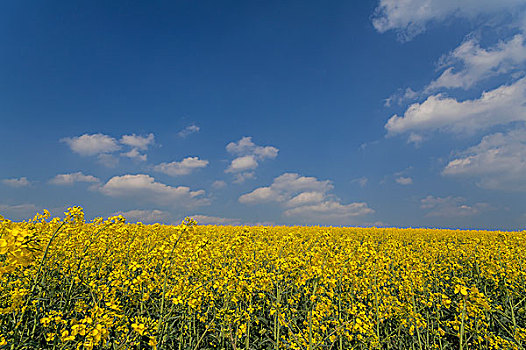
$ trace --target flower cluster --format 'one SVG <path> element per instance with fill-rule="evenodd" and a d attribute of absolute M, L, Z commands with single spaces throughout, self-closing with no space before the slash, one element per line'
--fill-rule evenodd
<path fill-rule="evenodd" d="M 121 349 L 495 349 L 521 349 L 526 347 L 526 265 L 523 258 L 526 247 L 526 232 L 506 232 L 380 228 L 201 226 L 189 219 L 177 226 L 129 224 L 120 216 L 86 222 L 81 207 L 68 209 L 63 220 L 45 213 L 25 222 L 0 221 L 0 348 Z"/>

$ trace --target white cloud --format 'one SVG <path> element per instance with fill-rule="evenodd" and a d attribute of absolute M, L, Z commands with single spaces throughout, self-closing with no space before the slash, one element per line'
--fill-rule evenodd
<path fill-rule="evenodd" d="M 11 187 L 15 187 L 17 188 L 22 187 L 26 187 L 31 185 L 31 182 L 26 179 L 28 178 L 24 177 L 20 177 L 22 178 L 3 179 L 2 182 L 4 184 Z"/>
<path fill-rule="evenodd" d="M 81 172 L 74 172 L 76 173 L 62 174 L 58 174 L 48 182 L 57 185 L 71 185 L 78 182 L 94 183 L 98 183 L 99 179 L 91 175 L 85 175 Z"/>
<path fill-rule="evenodd" d="M 241 195 L 239 198 L 239 202 L 246 204 L 251 204 L 276 201 L 277 202 L 282 202 L 284 197 L 279 191 L 274 190 L 270 187 L 261 187 L 256 189 L 249 193 Z"/>
<path fill-rule="evenodd" d="M 267 159 L 273 159 L 277 157 L 279 151 L 276 147 L 270 146 L 259 146 L 253 143 L 251 137 L 243 137 L 237 142 L 231 142 L 226 146 L 226 150 L 230 153 L 239 156 L 233 160 L 225 172 L 237 174 L 235 182 L 242 183 L 245 179 L 254 177 L 254 173 L 251 171 L 258 167 L 260 161 Z"/>
<path fill-rule="evenodd" d="M 147 154 L 141 154 L 138 150 L 146 151 L 149 147 L 155 143 L 155 136 L 151 133 L 147 136 L 142 136 L 134 134 L 128 135 L 123 135 L 120 140 L 121 144 L 124 144 L 133 148 L 127 152 L 121 153 L 121 156 L 140 161 L 147 161 Z"/>
<path fill-rule="evenodd" d="M 121 156 L 141 161 L 146 161 L 147 155 L 139 151 L 146 151 L 149 147 L 155 143 L 155 136 L 151 133 L 146 136 L 142 136 L 134 134 L 122 136 L 119 141 L 110 136 L 99 133 L 95 134 L 86 134 L 76 137 L 69 137 L 59 140 L 68 144 L 72 151 L 83 156 L 97 156 L 98 162 L 108 167 L 114 167 L 119 163 L 119 159 L 112 153 L 122 149 L 122 145 L 132 147 L 129 151 L 120 153 Z"/>
<path fill-rule="evenodd" d="M 196 133 L 200 131 L 200 127 L 194 124 L 192 124 L 186 127 L 178 133 L 178 136 L 184 138 L 194 133 Z"/>
<path fill-rule="evenodd" d="M 439 78 L 429 84 L 425 91 L 431 91 L 440 88 L 458 88 L 467 89 L 471 87 L 479 81 L 496 75 L 509 73 L 518 68 L 523 67 L 526 60 L 526 46 L 522 34 L 517 34 L 508 41 L 501 41 L 493 47 L 488 49 L 481 48 L 477 40 L 472 38 L 466 41 L 450 53 L 442 58 L 442 66 L 446 68 Z M 459 65 L 462 67 L 459 71 L 454 67 Z"/>
<path fill-rule="evenodd" d="M 220 189 L 226 187 L 226 185 L 227 185 L 225 181 L 221 180 L 217 180 L 212 183 L 212 187 L 215 189 Z"/>
<path fill-rule="evenodd" d="M 243 182 L 245 179 L 254 177 L 254 172 L 245 173 L 249 170 L 252 170 L 258 167 L 260 161 L 266 159 L 273 159 L 277 157 L 279 151 L 276 147 L 270 146 L 259 146 L 252 142 L 252 137 L 244 136 L 237 142 L 231 142 L 226 146 L 226 150 L 230 153 L 239 156 L 233 160 L 225 171 L 227 173 L 242 173 L 241 175 L 237 174 L 235 182 Z"/>
<path fill-rule="evenodd" d="M 325 198 L 326 194 L 322 192 L 318 192 L 312 191 L 314 192 L 302 192 L 290 199 L 285 203 L 286 206 L 291 207 L 296 207 L 308 204 L 314 203 L 318 203 L 322 202 Z"/>
<path fill-rule="evenodd" d="M 479 144 L 468 149 L 461 153 L 459 157 L 450 161 L 441 173 L 446 176 L 452 176 L 472 178 L 476 179 L 478 186 L 489 189 L 498 189 L 512 191 L 526 191 L 526 129 L 521 128 L 505 133 L 495 133 L 484 137 Z"/>
<path fill-rule="evenodd" d="M 113 177 L 99 189 L 104 194 L 113 197 L 128 197 L 166 205 L 174 207 L 189 207 L 209 204 L 209 199 L 203 198 L 204 190 L 193 191 L 188 187 L 183 186 L 173 187 L 162 183 L 156 182 L 154 178 L 145 174 L 140 174 L 134 175 L 128 174 L 126 175 Z"/>
<path fill-rule="evenodd" d="M 202 160 L 197 157 L 188 157 L 179 162 L 176 161 L 168 163 L 162 163 L 155 166 L 154 170 L 168 175 L 173 176 L 187 175 L 196 169 L 203 168 L 207 166 L 209 162 L 206 160 Z"/>
<path fill-rule="evenodd" d="M 408 143 L 413 143 L 417 148 L 423 141 L 423 137 L 417 133 L 411 132 L 407 140 Z"/>
<path fill-rule="evenodd" d="M 362 202 L 358 203 L 352 203 L 344 205 L 336 201 L 330 200 L 310 205 L 302 206 L 286 210 L 284 213 L 285 216 L 291 217 L 291 216 L 311 219 L 314 218 L 323 218 L 323 220 L 334 220 L 339 221 L 348 219 L 351 217 L 361 216 L 374 213 L 374 210 L 368 207 L 367 203 Z"/>
<path fill-rule="evenodd" d="M 209 225 L 240 225 L 241 223 L 240 219 L 230 218 L 219 217 L 197 214 L 193 214 L 195 215 L 189 215 L 189 218 L 190 217 L 197 221 L 198 224 Z"/>
<path fill-rule="evenodd" d="M 239 184 L 249 179 L 254 179 L 255 177 L 255 172 L 251 171 L 246 171 L 248 172 L 243 172 L 234 174 L 234 178 L 233 183 Z"/>
<path fill-rule="evenodd" d="M 271 158 L 275 158 L 277 155 L 279 150 L 272 146 L 258 146 L 252 142 L 252 137 L 243 137 L 237 142 L 231 142 L 226 146 L 226 150 L 230 153 L 240 155 L 255 155 L 258 159 Z"/>
<path fill-rule="evenodd" d="M 12 220 L 26 220 L 31 218 L 37 213 L 38 209 L 36 205 L 28 203 L 24 203 L 26 204 L 12 205 L 0 204 L 0 214 L 3 216 Z"/>
<path fill-rule="evenodd" d="M 482 211 L 490 209 L 489 205 L 485 203 L 476 203 L 472 205 L 465 204 L 466 200 L 461 197 L 455 197 L 451 196 L 445 197 L 436 197 L 429 195 L 421 200 L 421 208 L 429 212 L 425 215 L 428 217 L 439 217 L 450 218 L 471 216 L 478 214 Z"/>
<path fill-rule="evenodd" d="M 151 133 L 147 136 L 139 136 L 135 134 L 127 135 L 123 135 L 120 140 L 121 143 L 128 146 L 132 147 L 135 149 L 146 150 L 150 147 L 149 146 L 154 144 L 155 143 L 155 139 L 154 135 Z"/>
<path fill-rule="evenodd" d="M 258 165 L 257 161 L 253 155 L 249 155 L 245 156 L 242 156 L 234 159 L 229 166 L 226 171 L 228 173 L 241 172 L 243 171 L 255 169 Z"/>
<path fill-rule="evenodd" d="M 401 176 L 395 179 L 395 180 L 398 184 L 403 185 L 409 185 L 413 183 L 413 181 L 411 177 L 405 177 Z"/>
<path fill-rule="evenodd" d="M 392 106 L 393 102 L 399 105 L 408 100 L 412 100 L 418 97 L 419 93 L 415 91 L 410 88 L 406 88 L 404 91 L 400 90 L 395 93 L 388 98 L 384 100 L 384 104 L 387 108 L 388 107 Z"/>
<path fill-rule="evenodd" d="M 285 173 L 274 179 L 273 183 L 268 187 L 261 187 L 247 194 L 242 195 L 238 200 L 242 203 L 255 203 L 271 201 L 283 202 L 292 199 L 294 195 L 304 192 L 320 192 L 325 194 L 333 188 L 333 187 L 329 180 L 321 181 L 314 177 L 307 177 L 292 173 Z"/>
<path fill-rule="evenodd" d="M 114 215 L 121 215 L 125 217 L 128 222 L 156 223 L 166 223 L 171 222 L 171 215 L 169 212 L 163 211 L 157 209 L 151 210 L 141 210 L 137 209 L 124 212 L 118 212 Z"/>
<path fill-rule="evenodd" d="M 441 94 L 430 96 L 424 102 L 411 105 L 401 117 L 397 115 L 392 116 L 385 125 L 389 135 L 407 132 L 420 132 L 434 130 L 438 130 L 456 133 L 469 133 L 477 130 L 484 129 L 497 125 L 502 125 L 517 121 L 526 121 L 526 106 L 524 102 L 526 98 L 526 78 L 522 78 L 510 85 L 504 85 L 490 91 L 484 92 L 479 99 L 467 100 L 460 102 L 453 98 L 446 97 Z"/>
<path fill-rule="evenodd" d="M 78 137 L 64 138 L 60 140 L 66 143 L 70 148 L 74 152 L 79 154 L 83 156 L 90 156 L 113 152 L 118 150 L 121 148 L 116 140 L 110 136 L 99 133 L 95 134 L 85 134 Z"/>
<path fill-rule="evenodd" d="M 350 218 L 357 216 L 373 213 L 375 211 L 368 207 L 366 203 L 358 203 L 342 204 L 333 196 L 329 192 L 334 188 L 330 181 L 326 180 L 321 181 L 314 177 L 307 177 L 292 173 L 286 173 L 277 177 L 270 186 L 257 188 L 251 192 L 243 195 L 239 197 L 239 202 L 246 204 L 268 203 L 275 202 L 279 203 L 285 210 L 283 214 L 288 217 L 295 217 L 310 221 L 320 221 L 336 219 L 335 220 L 349 222 Z"/>
<path fill-rule="evenodd" d="M 147 159 L 147 155 L 145 154 L 141 154 L 138 150 L 137 148 L 134 148 L 127 152 L 121 153 L 121 156 L 127 157 L 131 159 L 133 159 L 141 161 L 146 161 Z"/>
<path fill-rule="evenodd" d="M 460 1 L 456 0 L 386 0 L 381 0 L 372 18 L 373 26 L 381 33 L 391 30 L 396 30 L 401 40 L 405 41 L 411 39 L 425 30 L 427 23 L 434 21 L 436 22 L 445 20 L 454 16 L 457 17 L 472 19 L 481 14 L 489 14 L 502 11 L 515 11 L 524 6 L 524 0 L 464 0 Z"/>
<path fill-rule="evenodd" d="M 351 183 L 357 183 L 361 186 L 359 187 L 364 187 L 366 186 L 368 182 L 368 178 L 366 177 L 362 177 L 358 178 L 351 180 Z"/>

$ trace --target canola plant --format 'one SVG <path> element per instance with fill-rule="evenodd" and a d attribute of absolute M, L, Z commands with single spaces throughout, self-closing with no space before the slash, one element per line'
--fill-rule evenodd
<path fill-rule="evenodd" d="M 69 208 L 63 219 L 37 214 L 32 220 L 17 223 L 0 218 L 0 349 L 306 349 L 526 349 L 526 232 L 470 231 L 426 229 L 230 226 L 200 226 L 190 219 L 177 226 L 129 224 L 120 216 L 86 222 L 81 207 Z"/>

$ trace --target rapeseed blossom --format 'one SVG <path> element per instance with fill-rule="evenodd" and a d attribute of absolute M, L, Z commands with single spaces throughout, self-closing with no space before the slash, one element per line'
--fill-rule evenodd
<path fill-rule="evenodd" d="M 526 246 L 526 232 L 439 230 L 428 229 L 226 226 L 201 226 L 189 218 L 178 226 L 129 224 L 120 216 L 86 222 L 81 208 L 74 207 L 65 212 L 65 219 L 51 218 L 48 212 L 20 224 L 0 218 L 0 348 L 121 349 L 437 349 L 522 349 L 526 347 L 526 268 L 523 257 Z"/>

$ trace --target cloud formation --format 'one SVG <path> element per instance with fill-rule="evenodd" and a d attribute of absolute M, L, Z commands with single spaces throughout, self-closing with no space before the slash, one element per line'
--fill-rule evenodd
<path fill-rule="evenodd" d="M 74 172 L 76 173 L 60 174 L 57 175 L 48 182 L 55 185 L 71 185 L 75 183 L 81 182 L 90 183 L 98 183 L 99 179 L 91 175 L 85 175 L 81 172 Z"/>
<path fill-rule="evenodd" d="M 174 187 L 158 182 L 151 176 L 144 174 L 138 174 L 134 175 L 128 174 L 121 176 L 114 176 L 106 183 L 100 187 L 100 191 L 104 194 L 113 197 L 134 198 L 172 207 L 191 207 L 205 205 L 209 204 L 209 200 L 203 197 L 206 191 L 202 190 L 192 191 L 189 187 L 183 186 Z"/>
<path fill-rule="evenodd" d="M 227 185 L 225 181 L 221 180 L 217 180 L 212 183 L 212 188 L 217 189 L 221 189 L 225 187 Z"/>
<path fill-rule="evenodd" d="M 514 191 L 526 191 L 526 129 L 522 128 L 503 133 L 495 133 L 483 137 L 480 143 L 460 153 L 458 157 L 450 161 L 441 173 L 446 176 L 462 177 L 475 179 L 478 186 L 488 189 Z"/>
<path fill-rule="evenodd" d="M 508 74 L 524 67 L 526 60 L 526 46 L 523 34 L 518 34 L 507 41 L 500 41 L 494 46 L 487 49 L 481 48 L 478 42 L 475 38 L 470 38 L 440 60 L 441 66 L 445 69 L 441 75 L 435 80 L 431 82 L 425 90 L 430 91 L 436 90 L 442 88 L 457 88 L 468 89 L 480 81 L 497 75 Z"/>
<path fill-rule="evenodd" d="M 129 222 L 156 223 L 171 223 L 171 215 L 169 212 L 156 209 L 150 210 L 144 210 L 136 209 L 128 211 L 115 213 L 115 215 L 121 215 L 125 217 L 128 223 Z"/>
<path fill-rule="evenodd" d="M 351 180 L 351 183 L 357 183 L 361 186 L 359 187 L 364 187 L 366 186 L 368 182 L 368 178 L 366 177 L 362 177 L 358 178 Z"/>
<path fill-rule="evenodd" d="M 110 153 L 121 149 L 121 147 L 118 143 L 117 140 L 110 136 L 99 133 L 95 134 L 86 134 L 76 137 L 67 137 L 60 140 L 66 143 L 70 148 L 74 152 L 83 156 L 92 156 L 106 153 Z"/>
<path fill-rule="evenodd" d="M 328 221 L 333 220 L 349 222 L 351 218 L 373 213 L 375 211 L 368 207 L 366 203 L 357 203 L 343 204 L 334 196 L 329 193 L 333 188 L 332 183 L 328 180 L 321 181 L 314 177 L 307 177 L 294 173 L 285 173 L 275 178 L 273 182 L 270 186 L 257 188 L 251 192 L 243 195 L 239 197 L 239 202 L 244 204 L 275 203 L 279 203 L 284 210 L 283 215 L 287 217 L 299 218 L 308 221 L 318 221 L 316 220 Z"/>
<path fill-rule="evenodd" d="M 480 15 L 495 13 L 503 11 L 515 11 L 524 7 L 524 0 L 464 0 L 460 1 L 454 0 L 406 0 L 402 1 L 398 0 L 381 0 L 374 13 L 372 21 L 375 28 L 378 32 L 383 33 L 390 30 L 395 30 L 402 41 L 407 41 L 426 30 L 427 23 L 443 21 L 454 16 L 461 18 L 465 18 L 472 19 Z"/>
<path fill-rule="evenodd" d="M 193 214 L 195 215 L 189 215 L 189 218 L 190 217 L 197 221 L 198 224 L 209 225 L 238 225 L 242 224 L 240 219 L 211 216 L 198 214 Z"/>
<path fill-rule="evenodd" d="M 8 186 L 17 188 L 30 186 L 31 184 L 31 182 L 25 177 L 19 177 L 21 178 L 4 179 L 3 178 L 2 183 Z"/>
<path fill-rule="evenodd" d="M 179 162 L 176 161 L 168 163 L 165 162 L 154 166 L 153 170 L 172 176 L 176 176 L 187 175 L 197 169 L 203 168 L 207 166 L 209 162 L 206 160 L 199 159 L 199 157 L 188 157 Z"/>
<path fill-rule="evenodd" d="M 385 125 L 389 135 L 411 132 L 415 133 L 436 130 L 454 133 L 468 133 L 498 125 L 502 125 L 517 121 L 526 121 L 526 106 L 524 102 L 526 98 L 526 78 L 522 78 L 509 85 L 504 85 L 492 90 L 482 93 L 481 97 L 477 99 L 461 101 L 440 94 L 429 96 L 424 102 L 412 104 L 402 116 L 395 115 L 391 117 Z"/>
<path fill-rule="evenodd" d="M 120 153 L 121 156 L 140 161 L 146 161 L 147 155 L 140 152 L 148 150 L 149 147 L 155 143 L 155 136 L 151 133 L 146 136 L 142 136 L 134 134 L 122 136 L 119 141 L 113 137 L 100 133 L 95 134 L 86 134 L 76 137 L 67 137 L 60 140 L 68 145 L 73 152 L 83 156 L 96 156 L 101 164 L 110 167 L 114 167 L 118 162 L 118 158 L 113 155 L 113 153 L 120 150 L 124 147 L 132 147 L 128 151 Z"/>
<path fill-rule="evenodd" d="M 131 151 L 121 153 L 121 156 L 140 161 L 146 161 L 147 159 L 147 155 L 145 154 L 141 154 L 136 147 L 130 150 Z"/>
<path fill-rule="evenodd" d="M 128 135 L 123 135 L 120 140 L 120 143 L 128 146 L 133 148 L 127 152 L 121 153 L 121 156 L 126 157 L 140 161 L 146 161 L 148 155 L 144 154 L 140 154 L 139 150 L 146 151 L 149 147 L 155 143 L 155 136 L 151 133 L 146 136 L 142 136 L 134 134 Z"/>
<path fill-rule="evenodd" d="M 154 144 L 155 142 L 155 138 L 154 136 L 151 132 L 149 135 L 145 136 L 139 136 L 135 134 L 127 135 L 123 135 L 120 140 L 121 143 L 128 146 L 141 150 L 146 150 L 150 147 L 149 146 Z"/>
<path fill-rule="evenodd" d="M 22 219 L 25 220 L 29 217 L 35 215 L 39 209 L 35 204 L 27 203 L 22 204 L 14 205 L 0 204 L 0 214 L 3 216 L 12 220 L 18 220 Z"/>
<path fill-rule="evenodd" d="M 464 217 L 476 215 L 482 211 L 490 209 L 490 206 L 486 203 L 476 203 L 472 205 L 466 204 L 466 200 L 464 198 L 451 196 L 445 197 L 435 197 L 430 195 L 420 200 L 421 206 L 420 204 L 421 209 L 427 210 L 426 217 L 434 217 L 451 218 Z"/>
<path fill-rule="evenodd" d="M 200 131 L 200 127 L 194 124 L 191 124 L 179 132 L 178 131 L 178 136 L 184 138 L 194 133 L 196 133 Z"/>
<path fill-rule="evenodd" d="M 246 179 L 255 177 L 253 170 L 259 166 L 259 162 L 265 159 L 273 159 L 277 157 L 279 151 L 276 147 L 270 146 L 259 146 L 253 143 L 251 137 L 244 137 L 236 142 L 231 142 L 226 146 L 226 150 L 230 153 L 237 156 L 236 158 L 232 160 L 229 166 L 225 171 L 227 173 L 233 173 L 236 177 L 236 182 L 242 182 Z"/>
<path fill-rule="evenodd" d="M 413 181 L 411 177 L 407 177 L 401 176 L 395 179 L 396 182 L 401 185 L 409 185 L 413 183 Z"/>

